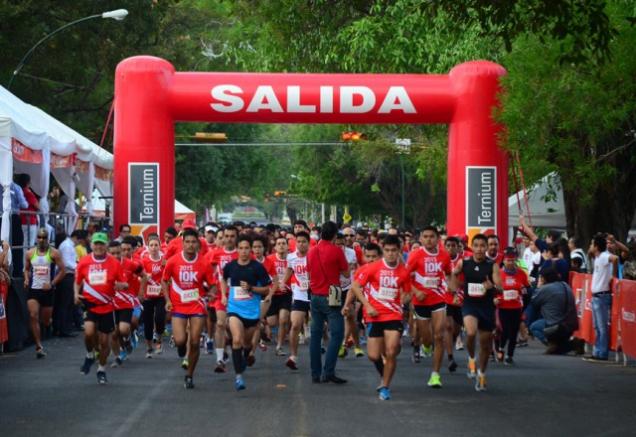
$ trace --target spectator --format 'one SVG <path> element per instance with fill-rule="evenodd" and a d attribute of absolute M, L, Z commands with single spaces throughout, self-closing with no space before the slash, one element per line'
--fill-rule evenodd
<path fill-rule="evenodd" d="M 87 251 L 88 243 L 88 232 L 83 230 L 75 230 L 71 235 L 72 240 L 73 240 L 75 245 L 76 259 L 78 262 L 82 258 L 88 254 L 88 249 Z"/>
<path fill-rule="evenodd" d="M 612 303 L 611 284 L 613 268 L 618 263 L 618 256 L 611 254 L 607 251 L 607 239 L 603 234 L 598 234 L 593 238 L 590 250 L 590 254 L 594 259 L 591 289 L 592 293 L 592 308 L 593 322 L 595 333 L 595 342 L 592 355 L 583 358 L 589 361 L 607 361 L 609 352 L 609 326 L 611 303 Z"/>
<path fill-rule="evenodd" d="M 559 280 L 566 282 L 569 282 L 569 263 L 561 255 L 561 247 L 557 241 L 548 245 L 546 249 L 542 253 L 542 262 L 539 269 L 539 275 L 544 270 L 551 266 L 555 267 L 559 275 Z"/>
<path fill-rule="evenodd" d="M 114 240 L 119 242 L 119 243 L 123 242 L 124 238 L 130 236 L 131 232 L 131 226 L 128 224 L 121 224 L 119 228 L 119 236 Z"/>
<path fill-rule="evenodd" d="M 586 273 L 588 269 L 588 262 L 587 257 L 584 250 L 580 246 L 578 239 L 572 236 L 568 241 L 568 245 L 570 250 L 570 257 L 571 267 L 575 267 L 576 271 L 582 273 Z"/>
<path fill-rule="evenodd" d="M 617 256 L 617 260 L 615 276 L 616 276 L 620 279 L 623 279 L 623 265 L 625 260 L 629 253 L 629 249 L 622 243 L 617 240 L 612 234 L 607 234 L 607 250 L 609 253 Z"/>
<path fill-rule="evenodd" d="M 312 378 L 313 383 L 326 382 L 343 383 L 347 381 L 336 376 L 335 371 L 338 351 L 344 336 L 344 321 L 341 313 L 342 299 L 339 305 L 330 305 L 329 297 L 331 290 L 339 289 L 341 275 L 349 276 L 349 265 L 343 251 L 334 244 L 338 230 L 337 225 L 333 222 L 327 222 L 322 226 L 320 242 L 310 250 L 307 256 L 307 270 L 310 282 L 311 298 L 311 315 L 312 319 L 311 328 L 310 355 Z M 321 354 L 321 342 L 325 323 L 327 321 L 330 335 L 323 369 Z"/>
<path fill-rule="evenodd" d="M 21 208 L 21 221 L 24 240 L 23 244 L 26 248 L 30 248 L 35 245 L 36 235 L 38 227 L 37 212 L 39 209 L 39 203 L 35 193 L 30 189 L 31 177 L 27 174 L 22 174 L 18 176 L 18 184 L 22 188 L 24 196 L 27 202 L 27 208 Z"/>
<path fill-rule="evenodd" d="M 623 266 L 623 278 L 630 280 L 636 280 L 636 241 L 632 240 L 627 246 L 629 250 Z"/>
<path fill-rule="evenodd" d="M 21 223 L 20 210 L 28 208 L 28 204 L 25 197 L 22 189 L 19 185 L 12 181 L 10 185 L 11 215 L 10 246 L 19 247 L 11 250 L 12 254 L 11 256 L 12 262 L 6 261 L 10 264 L 13 264 L 14 272 L 17 272 L 15 276 L 22 273 L 23 265 L 23 252 L 21 248 L 24 240 Z M 2 210 L 2 203 L 0 200 L 0 215 Z M 6 273 L 10 275 L 9 268 Z"/>
<path fill-rule="evenodd" d="M 75 248 L 77 238 L 73 239 L 72 235 L 68 236 L 63 232 L 58 232 L 57 237 L 58 242 L 57 246 L 62 258 L 65 269 L 65 275 L 55 290 L 53 316 L 53 334 L 62 337 L 73 337 L 76 335 L 72 333 L 74 302 L 74 277 L 77 260 Z"/>
<path fill-rule="evenodd" d="M 578 327 L 578 321 L 574 296 L 571 289 L 567 283 L 561 280 L 555 266 L 550 266 L 542 270 L 540 275 L 543 285 L 534 293 L 531 303 L 536 313 L 540 313 L 542 318 L 535 320 L 528 320 L 530 330 L 534 337 L 547 345 L 546 354 L 565 354 L 574 349 L 577 353 L 582 353 L 582 343 L 577 340 L 570 340 L 572 334 Z"/>

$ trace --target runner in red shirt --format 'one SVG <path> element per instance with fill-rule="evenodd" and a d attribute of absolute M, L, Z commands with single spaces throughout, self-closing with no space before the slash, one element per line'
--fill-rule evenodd
<path fill-rule="evenodd" d="M 187 229 L 191 229 L 196 231 L 197 227 L 193 220 L 185 220 L 182 225 L 182 229 L 181 236 L 177 237 L 170 241 L 165 251 L 165 256 L 168 260 L 174 255 L 182 252 L 183 248 L 183 232 Z M 205 256 L 208 251 L 208 247 L 207 242 L 203 237 L 199 237 L 197 233 L 197 237 L 200 243 L 199 246 L 199 255 Z"/>
<path fill-rule="evenodd" d="M 432 372 L 427 386 L 434 388 L 441 388 L 442 384 L 439 374 L 444 352 L 444 342 L 446 319 L 446 295 L 448 291 L 447 281 L 452 271 L 450 257 L 447 252 L 439 249 L 439 232 L 434 226 L 428 226 L 423 229 L 420 236 L 422 247 L 418 250 L 411 253 L 406 267 L 413 276 L 413 303 L 418 335 L 423 346 L 425 356 L 431 354 L 431 346 L 434 341 Z M 414 341 L 414 347 L 417 347 L 418 342 Z"/>
<path fill-rule="evenodd" d="M 153 353 L 162 354 L 162 339 L 166 321 L 165 300 L 162 295 L 161 290 L 161 282 L 166 260 L 162 255 L 160 249 L 160 241 L 158 235 L 149 236 L 148 245 L 148 254 L 142 260 L 143 269 L 145 274 L 143 275 L 140 288 L 143 295 L 143 304 L 144 336 L 146 341 L 147 349 L 146 358 L 152 358 Z M 156 340 L 156 348 L 153 352 L 153 340 Z M 152 337 L 156 334 L 156 339 Z"/>
<path fill-rule="evenodd" d="M 390 384 L 396 368 L 396 360 L 400 350 L 400 344 L 403 328 L 403 303 L 406 296 L 411 291 L 410 275 L 406 267 L 398 261 L 401 256 L 401 247 L 399 237 L 390 234 L 384 239 L 383 250 L 383 259 L 369 264 L 356 275 L 351 290 L 362 303 L 363 307 L 364 318 L 368 326 L 368 339 L 367 348 L 368 356 L 382 376 L 382 383 L 378 390 L 380 400 L 391 400 Z M 343 314 L 349 310 L 345 306 Z"/>
<path fill-rule="evenodd" d="M 161 244 L 161 250 L 164 255 L 165 255 L 168 247 L 171 241 L 177 237 L 178 233 L 174 227 L 168 227 L 164 233 L 164 240 Z"/>
<path fill-rule="evenodd" d="M 266 258 L 275 266 L 276 275 L 272 278 L 274 293 L 271 300 L 271 304 L 267 313 L 267 322 L 270 327 L 278 326 L 278 330 L 276 348 L 276 356 L 283 356 L 287 354 L 281 349 L 286 337 L 292 303 L 291 284 L 289 280 L 286 281 L 288 246 L 286 237 L 279 236 L 276 240 L 273 253 Z"/>
<path fill-rule="evenodd" d="M 450 372 L 455 372 L 457 368 L 457 364 L 454 359 L 453 348 L 459 336 L 463 322 L 461 308 L 463 300 L 463 291 L 461 288 L 453 292 L 449 291 L 446 295 L 446 344 L 445 344 L 449 363 L 448 368 Z M 451 265 L 454 270 L 462 258 L 460 242 L 456 237 L 451 236 L 446 239 L 445 244 L 445 248 L 451 258 Z"/>
<path fill-rule="evenodd" d="M 184 229 L 183 234 L 183 252 L 167 260 L 163 275 L 163 294 L 166 300 L 166 310 L 172 311 L 172 324 L 174 341 L 179 350 L 180 356 L 186 352 L 186 342 L 189 338 L 188 364 L 184 385 L 186 389 L 194 389 L 193 376 L 199 356 L 199 344 L 206 314 L 206 305 L 204 299 L 209 289 L 212 294 L 216 293 L 217 276 L 199 252 L 198 233 L 193 229 Z"/>
<path fill-rule="evenodd" d="M 84 336 L 87 353 L 84 363 L 81 367 L 81 372 L 86 376 L 95 360 L 95 351 L 99 346 L 99 362 L 97 377 L 99 384 L 107 384 L 105 368 L 110 350 L 109 340 L 111 334 L 115 329 L 114 317 L 113 312 L 114 308 L 113 301 L 116 291 L 127 288 L 121 265 L 118 260 L 107 254 L 108 237 L 105 233 L 97 232 L 92 235 L 92 253 L 80 260 L 76 268 L 74 293 L 77 306 L 83 301 L 86 309 L 86 315 L 84 323 Z"/>
<path fill-rule="evenodd" d="M 217 229 L 211 225 L 206 225 L 204 229 L 205 229 L 205 235 L 206 245 L 208 249 L 208 252 L 211 251 L 215 250 L 217 248 L 216 243 L 216 231 Z"/>
<path fill-rule="evenodd" d="M 208 317 L 213 322 L 208 332 L 214 332 L 214 337 L 216 357 L 216 362 L 215 373 L 225 373 L 225 368 L 226 356 L 225 352 L 227 333 L 227 313 L 226 306 L 222 303 L 220 293 L 217 293 L 215 297 L 209 301 L 208 307 L 214 309 L 214 313 L 210 312 Z M 238 229 L 233 226 L 228 226 L 223 231 L 223 247 L 218 248 L 206 256 L 206 262 L 211 265 L 219 280 L 221 278 L 223 269 L 229 262 L 238 259 L 238 253 L 236 249 L 236 244 L 238 236 Z"/>
<path fill-rule="evenodd" d="M 499 318 L 501 326 L 501 333 L 497 342 L 497 360 L 503 361 L 504 350 L 507 345 L 507 351 L 505 359 L 505 363 L 509 365 L 515 364 L 513 358 L 523 310 L 523 300 L 522 296 L 526 294 L 526 291 L 529 286 L 528 274 L 516 265 L 518 254 L 514 247 L 507 247 L 504 252 L 503 264 L 504 266 L 501 272 L 502 292 L 495 297 L 495 304 L 497 305 Z"/>

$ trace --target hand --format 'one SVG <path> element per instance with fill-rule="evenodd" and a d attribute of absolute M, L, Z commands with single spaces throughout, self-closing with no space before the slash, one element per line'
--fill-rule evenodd
<path fill-rule="evenodd" d="M 27 280 L 25 280 L 23 284 L 24 285 L 24 289 L 28 289 L 29 287 L 29 281 Z"/>
<path fill-rule="evenodd" d="M 341 311 L 342 316 L 343 314 L 343 317 L 347 317 L 349 313 L 349 307 L 350 306 L 347 305 L 343 306 L 343 307 Z"/>
<path fill-rule="evenodd" d="M 495 298 L 494 300 L 493 298 L 493 301 L 495 305 L 499 305 L 500 301 L 500 299 L 499 298 Z"/>
<path fill-rule="evenodd" d="M 460 303 L 459 297 L 456 294 L 453 298 L 453 304 L 455 305 L 459 305 Z"/>
<path fill-rule="evenodd" d="M 377 311 L 374 307 L 369 304 L 366 305 L 366 310 L 367 314 L 371 317 L 374 317 L 378 316 L 378 312 Z"/>
<path fill-rule="evenodd" d="M 52 289 L 52 284 L 50 283 L 44 283 L 42 286 L 42 290 L 43 290 L 47 291 Z"/>
<path fill-rule="evenodd" d="M 250 286 L 247 282 L 243 281 L 240 281 L 240 285 L 243 290 L 248 291 L 250 291 Z"/>
<path fill-rule="evenodd" d="M 228 300 L 226 295 L 223 295 L 221 299 L 221 302 L 223 306 L 227 306 L 227 302 Z"/>
<path fill-rule="evenodd" d="M 74 297 L 74 301 L 75 305 L 79 305 L 84 298 L 80 295 L 75 295 Z"/>
<path fill-rule="evenodd" d="M 268 294 L 263 300 L 263 302 L 268 303 L 270 303 L 272 299 L 272 296 Z"/>
<path fill-rule="evenodd" d="M 486 279 L 483 283 L 484 288 L 487 290 L 494 288 L 494 284 L 489 280 L 491 279 Z"/>
<path fill-rule="evenodd" d="M 425 293 L 419 290 L 417 290 L 416 289 L 415 294 L 418 300 L 420 300 L 420 301 L 425 299 L 426 295 Z"/>
<path fill-rule="evenodd" d="M 168 312 L 172 311 L 173 307 L 172 303 L 170 302 L 172 301 L 166 301 L 165 308 L 167 312 Z"/>

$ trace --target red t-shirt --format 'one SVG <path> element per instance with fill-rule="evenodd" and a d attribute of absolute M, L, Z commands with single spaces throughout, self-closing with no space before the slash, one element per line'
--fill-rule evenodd
<path fill-rule="evenodd" d="M 497 257 L 492 258 L 489 254 L 486 254 L 486 258 L 490 260 L 494 263 L 499 266 L 501 266 L 503 262 L 503 252 L 498 252 L 496 256 Z"/>
<path fill-rule="evenodd" d="M 144 291 L 144 299 L 157 299 L 162 297 L 161 282 L 165 263 L 165 259 L 161 255 L 158 260 L 154 260 L 148 255 L 142 259 L 142 265 L 147 276 L 146 287 Z"/>
<path fill-rule="evenodd" d="M 164 253 L 165 253 L 166 259 L 169 259 L 176 254 L 182 253 L 183 249 L 183 237 L 177 237 L 170 241 Z M 208 252 L 208 248 L 207 241 L 203 238 L 199 236 L 199 245 L 200 247 L 199 251 L 199 255 L 204 255 Z"/>
<path fill-rule="evenodd" d="M 296 238 L 292 238 L 288 240 L 288 251 L 289 253 L 293 253 L 297 250 L 296 243 Z M 309 242 L 310 248 L 311 248 L 317 245 L 317 241 L 313 239 L 310 238 Z"/>
<path fill-rule="evenodd" d="M 287 283 L 283 283 L 286 274 L 287 268 L 287 258 L 279 259 L 277 254 L 271 254 L 265 258 L 274 266 L 275 275 L 277 275 L 278 280 L 277 288 L 273 295 L 284 295 L 290 293 L 291 282 L 291 278 Z M 270 274 L 272 277 L 272 281 L 275 278 Z"/>
<path fill-rule="evenodd" d="M 448 289 L 447 284 L 447 278 L 451 273 L 451 262 L 449 254 L 445 251 L 440 250 L 436 253 L 430 253 L 423 246 L 421 248 L 411 253 L 408 259 L 407 266 L 409 273 L 413 275 L 413 287 L 424 292 L 425 296 L 423 300 L 418 299 L 414 292 L 412 299 L 414 306 L 428 306 L 435 305 L 446 302 Z"/>
<path fill-rule="evenodd" d="M 163 281 L 171 281 L 169 292 L 169 297 L 173 307 L 172 311 L 175 313 L 188 314 L 205 314 L 206 310 L 206 306 L 204 298 L 206 295 L 204 284 L 211 286 L 217 284 L 217 276 L 209 265 L 199 253 L 193 261 L 186 260 L 182 253 L 169 259 L 166 264 L 163 274 Z"/>
<path fill-rule="evenodd" d="M 462 287 L 460 287 L 455 294 L 449 291 L 446 295 L 447 298 L 446 303 L 449 305 L 457 306 L 461 307 L 463 305 L 464 297 L 464 292 Z M 451 266 L 453 270 L 456 268 L 462 258 L 462 257 L 458 255 L 453 259 L 451 259 Z M 463 272 L 459 272 L 458 277 L 460 284 L 464 282 Z M 459 301 L 455 302 L 454 297 L 457 296 L 458 300 Z"/>
<path fill-rule="evenodd" d="M 514 274 L 506 273 L 505 269 L 500 269 L 503 292 L 498 295 L 499 301 L 498 308 L 503 309 L 519 309 L 523 308 L 523 303 L 522 296 L 524 293 L 526 287 L 529 287 L 528 275 L 521 269 L 517 267 Z"/>
<path fill-rule="evenodd" d="M 409 292 L 411 287 L 410 275 L 404 264 L 398 263 L 396 267 L 389 267 L 382 258 L 365 266 L 357 271 L 354 281 L 358 283 L 362 288 L 366 298 L 373 307 L 379 314 L 375 317 L 370 317 L 367 312 L 363 309 L 364 318 L 367 323 L 372 322 L 401 321 L 403 317 L 402 294 Z"/>
<path fill-rule="evenodd" d="M 128 288 L 124 290 L 119 290 L 115 292 L 114 305 L 115 310 L 126 309 L 131 309 L 135 307 L 137 297 L 139 292 L 140 284 L 138 276 L 142 269 L 141 264 L 130 259 L 124 258 L 120 261 L 124 282 L 128 283 Z"/>
<path fill-rule="evenodd" d="M 358 244 L 354 244 L 353 248 L 356 254 L 356 259 L 359 266 L 365 265 L 364 254 L 362 247 Z"/>
<path fill-rule="evenodd" d="M 90 311 L 97 314 L 104 314 L 114 311 L 113 301 L 115 294 L 115 281 L 125 282 L 122 268 L 120 263 L 117 259 L 110 255 L 106 255 L 106 258 L 102 260 L 96 260 L 92 254 L 82 258 L 77 265 L 75 275 L 75 281 L 78 285 L 83 283 L 82 296 L 89 306 Z"/>
<path fill-rule="evenodd" d="M 343 250 L 339 247 L 329 241 L 321 240 L 315 247 L 310 249 L 307 256 L 307 270 L 309 274 L 311 294 L 319 296 L 327 296 L 331 285 L 340 286 L 340 273 L 348 269 L 348 264 Z"/>
<path fill-rule="evenodd" d="M 38 202 L 37 198 L 31 189 L 27 187 L 23 189 L 23 193 L 28 205 L 27 209 L 22 209 L 21 211 L 37 212 L 38 208 L 35 206 Z M 24 225 L 37 225 L 37 214 L 21 214 L 21 223 Z"/>
<path fill-rule="evenodd" d="M 205 258 L 205 262 L 209 265 L 211 265 L 213 270 L 216 275 L 218 281 L 222 276 L 225 265 L 234 260 L 238 259 L 238 252 L 236 249 L 229 251 L 222 247 L 210 252 L 208 252 Z M 210 300 L 209 305 L 210 307 L 214 307 L 214 302 L 221 302 L 221 293 L 217 292 L 215 298 Z"/>

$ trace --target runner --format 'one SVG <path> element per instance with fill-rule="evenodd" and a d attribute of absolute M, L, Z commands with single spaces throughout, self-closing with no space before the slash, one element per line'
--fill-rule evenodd
<path fill-rule="evenodd" d="M 246 367 L 246 359 L 249 355 L 254 331 L 257 327 L 260 315 L 260 304 L 261 298 L 270 292 L 271 280 L 261 263 L 251 259 L 252 242 L 248 235 L 241 235 L 238 239 L 238 259 L 226 264 L 223 270 L 223 277 L 221 284 L 222 304 L 227 306 L 227 313 L 232 340 L 232 356 L 236 376 L 235 381 L 235 387 L 238 392 L 246 388 L 242 375 Z"/>
<path fill-rule="evenodd" d="M 500 252 L 499 247 L 500 249 L 500 243 L 498 235 L 489 235 L 488 237 L 486 257 L 498 266 L 501 267 L 503 264 L 503 252 Z"/>
<path fill-rule="evenodd" d="M 363 304 L 364 318 L 368 325 L 368 338 L 367 349 L 369 360 L 372 361 L 382 379 L 381 385 L 377 390 L 381 400 L 391 400 L 390 384 L 396 368 L 396 361 L 400 351 L 400 342 L 403 329 L 402 319 L 404 314 L 402 308 L 404 299 L 411 290 L 409 270 L 398 260 L 401 256 L 401 245 L 398 236 L 389 235 L 384 239 L 383 248 L 383 259 L 367 265 L 358 272 L 352 286 L 352 291 Z M 349 313 L 349 308 L 344 306 L 343 314 Z"/>
<path fill-rule="evenodd" d="M 110 350 L 109 340 L 111 333 L 115 331 L 114 309 L 113 300 L 117 291 L 127 288 L 121 264 L 117 259 L 107 254 L 108 236 L 102 232 L 95 232 L 91 239 L 92 253 L 82 258 L 76 267 L 75 288 L 75 302 L 78 306 L 83 300 L 86 311 L 86 316 L 84 322 L 84 337 L 87 354 L 81 369 L 82 374 L 87 375 L 95 360 L 95 351 L 99 350 L 99 363 L 97 371 L 98 383 L 102 385 L 107 383 L 105 368 Z"/>
<path fill-rule="evenodd" d="M 214 295 L 217 282 L 217 277 L 199 252 L 199 241 L 197 232 L 193 229 L 189 228 L 183 231 L 183 249 L 181 253 L 174 256 L 167 261 L 163 275 L 163 295 L 166 300 L 166 311 L 172 311 L 172 324 L 174 341 L 182 356 L 186 349 L 186 343 L 189 339 L 190 347 L 188 353 L 188 365 L 184 383 L 186 389 L 194 389 L 193 376 L 199 357 L 199 344 L 206 314 L 206 308 L 204 298 L 209 289 L 210 293 Z"/>
<path fill-rule="evenodd" d="M 217 248 L 216 243 L 216 234 L 217 228 L 213 226 L 210 224 L 206 224 L 205 229 L 204 227 L 205 232 L 204 236 L 208 250 L 208 251 L 212 251 L 216 249 Z"/>
<path fill-rule="evenodd" d="M 290 355 L 285 365 L 293 370 L 297 370 L 299 336 L 301 331 L 307 322 L 310 309 L 310 305 L 308 292 L 309 286 L 309 280 L 306 265 L 307 260 L 306 256 L 310 246 L 310 236 L 306 231 L 301 231 L 296 234 L 296 251 L 287 255 L 287 270 L 284 279 L 285 284 L 290 280 L 293 297 L 291 309 L 291 328 L 289 336 L 290 350 Z"/>
<path fill-rule="evenodd" d="M 453 351 L 453 347 L 457 344 L 457 340 L 460 339 L 461 329 L 463 325 L 462 312 L 461 308 L 464 296 L 462 288 L 454 292 L 450 292 L 446 294 L 446 301 L 447 305 L 446 312 L 446 329 L 447 329 L 445 345 L 449 364 L 448 368 L 450 372 L 455 372 L 457 368 L 457 364 L 454 358 Z M 446 239 L 445 244 L 445 248 L 451 258 L 451 264 L 453 269 L 457 266 L 458 262 L 462 259 L 461 254 L 461 247 L 459 239 L 451 236 Z"/>
<path fill-rule="evenodd" d="M 141 287 L 141 279 L 144 272 L 140 257 L 135 260 L 134 255 L 137 251 L 137 247 L 143 245 L 143 240 L 139 237 L 130 236 L 124 238 L 121 245 L 122 259 L 127 259 L 130 263 L 131 272 L 128 277 L 129 287 L 127 291 L 132 298 L 133 302 L 133 306 L 130 325 L 131 329 L 130 342 L 133 350 L 137 347 L 138 341 L 137 331 L 143 310 L 142 304 L 139 298 Z"/>
<path fill-rule="evenodd" d="M 161 251 L 165 254 L 169 245 L 171 241 L 177 237 L 178 233 L 174 227 L 168 227 L 164 233 L 164 240 L 161 245 Z"/>
<path fill-rule="evenodd" d="M 513 247 L 507 247 L 504 252 L 504 265 L 501 271 L 501 279 L 503 292 L 494 299 L 497 306 L 501 328 L 501 333 L 497 347 L 497 360 L 502 361 L 509 365 L 515 364 L 513 358 L 523 310 L 523 297 L 527 292 L 527 287 L 530 286 L 527 273 L 516 265 L 518 255 L 517 250 Z M 507 345 L 507 352 L 504 360 L 504 351 Z"/>
<path fill-rule="evenodd" d="M 181 236 L 175 238 L 171 240 L 164 252 L 167 260 L 168 260 L 173 256 L 182 252 L 183 248 L 183 233 L 188 229 L 194 230 L 196 234 L 197 227 L 195 222 L 190 219 L 186 219 L 182 224 Z M 198 252 L 200 256 L 205 256 L 208 251 L 208 245 L 206 239 L 205 239 L 197 234 L 197 237 L 199 241 L 199 247 Z"/>
<path fill-rule="evenodd" d="M 463 286 L 466 292 L 462 309 L 463 319 L 466 332 L 466 347 L 469 355 L 468 370 L 468 377 L 475 380 L 475 390 L 480 391 L 486 391 L 486 369 L 491 353 L 495 323 L 495 309 L 494 298 L 501 284 L 499 267 L 486 257 L 487 244 L 488 240 L 484 234 L 478 234 L 473 237 L 472 244 L 472 256 L 459 261 L 455 268 L 452 283 L 452 290 L 456 291 Z M 476 372 L 475 354 L 476 341 L 478 332 L 480 345 L 479 362 L 479 368 Z M 463 281 L 458 277 L 459 273 L 463 273 Z"/>
<path fill-rule="evenodd" d="M 30 328 L 35 344 L 36 358 L 41 359 L 47 355 L 42 346 L 40 323 L 47 332 L 50 327 L 53 313 L 54 289 L 63 279 L 65 275 L 65 269 L 61 254 L 57 249 L 50 247 L 48 239 L 48 231 L 44 228 L 40 228 L 36 235 L 36 246 L 27 251 L 25 255 L 24 274 L 24 289 L 28 290 L 27 297 L 27 305 L 30 321 Z"/>
<path fill-rule="evenodd" d="M 214 370 L 217 373 L 224 373 L 226 370 L 225 364 L 226 360 L 225 355 L 227 320 L 226 306 L 222 303 L 220 293 L 217 293 L 216 297 L 210 300 L 208 306 L 214 309 L 214 313 L 215 319 L 213 328 L 216 357 L 216 366 Z M 238 253 L 236 249 L 236 245 L 238 234 L 238 229 L 233 226 L 227 226 L 223 231 L 223 246 L 214 251 L 209 253 L 206 257 L 206 262 L 211 265 L 217 275 L 217 279 L 221 279 L 223 269 L 230 261 L 238 259 Z"/>
<path fill-rule="evenodd" d="M 275 253 L 268 256 L 269 262 L 275 266 L 275 275 L 272 279 L 274 292 L 267 314 L 267 323 L 274 332 L 276 327 L 277 329 L 276 356 L 282 356 L 286 355 L 283 349 L 283 345 L 287 332 L 288 327 L 292 301 L 289 278 L 286 278 L 287 266 L 288 244 L 287 239 L 282 236 L 278 236 L 274 248 Z"/>
<path fill-rule="evenodd" d="M 439 373 L 444 353 L 444 342 L 446 327 L 446 295 L 448 291 L 447 280 L 452 271 L 450 255 L 439 248 L 439 232 L 434 226 L 427 226 L 421 231 L 420 240 L 423 246 L 418 250 L 411 253 L 406 267 L 413 276 L 413 294 L 412 299 L 418 335 L 426 355 L 430 355 L 432 342 L 434 343 L 432 369 L 431 375 L 428 382 L 428 387 L 437 388 L 443 387 Z"/>
<path fill-rule="evenodd" d="M 166 260 L 161 254 L 160 249 L 160 241 L 158 236 L 151 236 L 148 242 L 148 255 L 142 259 L 143 268 L 145 273 L 142 278 L 141 289 L 143 293 L 143 313 L 144 333 L 147 349 L 146 358 L 152 358 L 153 353 L 162 354 L 162 339 L 166 320 L 165 301 L 161 291 L 161 282 Z M 156 348 L 153 350 L 153 341 L 156 341 Z"/>
<path fill-rule="evenodd" d="M 345 319 L 345 327 L 343 344 L 340 347 L 338 357 L 343 358 L 347 355 L 350 344 L 350 337 L 353 341 L 354 351 L 355 357 L 363 357 L 364 353 L 360 346 L 360 340 L 357 323 L 357 313 L 354 308 L 350 308 Z M 335 244 L 343 249 L 349 267 L 349 275 L 340 275 L 340 285 L 343 291 L 343 300 L 345 301 L 352 284 L 352 274 L 358 267 L 356 254 L 354 249 L 346 245 L 345 240 L 353 241 L 353 232 L 351 229 L 350 237 L 345 239 L 344 233 L 338 233 L 336 239 Z M 353 304 L 355 307 L 356 301 Z"/>
<path fill-rule="evenodd" d="M 270 292 L 261 300 L 260 309 L 259 325 L 254 331 L 251 349 L 247 358 L 247 365 L 252 366 L 255 361 L 255 352 L 259 345 L 263 351 L 267 350 L 267 346 L 261 340 L 261 334 L 267 326 L 267 315 L 272 301 L 272 297 L 274 293 L 274 283 L 270 288 Z M 262 235 L 256 235 L 253 240 L 252 247 L 253 258 L 260 263 L 261 263 L 272 280 L 276 277 L 276 266 L 272 260 L 264 255 L 267 250 L 268 241 L 266 236 Z"/>

